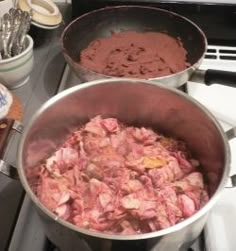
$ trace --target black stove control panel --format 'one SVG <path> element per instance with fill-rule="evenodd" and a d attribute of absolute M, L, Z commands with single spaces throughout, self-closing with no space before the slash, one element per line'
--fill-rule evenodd
<path fill-rule="evenodd" d="M 185 1 L 169 1 L 147 0 L 118 0 L 72 0 L 72 17 L 75 18 L 85 13 L 96 9 L 103 8 L 108 6 L 121 5 L 139 5 L 156 7 L 166 9 L 175 12 L 184 16 L 188 18 L 197 24 L 205 33 L 208 39 L 208 43 L 219 45 L 235 45 L 236 41 L 236 1 L 234 4 L 226 3 L 220 3 L 214 4 L 206 1 L 205 3 L 199 3 L 196 1 L 187 2 Z"/>

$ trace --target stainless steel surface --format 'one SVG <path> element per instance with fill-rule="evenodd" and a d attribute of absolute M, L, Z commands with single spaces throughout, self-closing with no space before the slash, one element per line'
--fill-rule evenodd
<path fill-rule="evenodd" d="M 15 221 L 17 213 L 19 209 L 19 203 L 21 203 L 24 193 L 21 185 L 19 181 L 14 180 L 10 179 L 3 175 L 0 175 L 0 199 L 1 203 L 0 207 L 1 223 L 1 227 L 5 226 L 4 227 L 0 232 L 0 250 L 3 251 L 8 250 L 4 247 L 7 247 L 9 240 L 10 242 L 9 235 L 9 234 L 15 226 Z M 18 251 L 17 249 L 13 251 Z M 23 251 L 25 250 L 20 250 Z"/>
<path fill-rule="evenodd" d="M 31 120 L 25 129 L 19 146 L 18 159 L 19 174 L 24 188 L 35 204 L 45 226 L 46 235 L 63 250 L 75 250 L 76 245 L 82 245 L 81 238 L 87 240 L 89 245 L 95 241 L 96 245 L 91 250 L 99 250 L 99 246 L 106 240 L 118 240 L 123 241 L 127 240 L 138 241 L 145 239 L 149 240 L 148 250 L 174 250 L 189 246 L 200 234 L 206 222 L 208 213 L 215 203 L 226 182 L 229 172 L 230 153 L 227 139 L 216 120 L 205 108 L 183 93 L 174 89 L 156 85 L 152 82 L 136 80 L 120 79 L 113 79 L 109 80 L 96 81 L 71 88 L 57 95 L 44 104 Z M 24 171 L 32 168 L 49 153 L 54 150 L 77 125 L 98 114 L 109 116 L 114 116 L 127 123 L 140 124 L 156 128 L 169 135 L 185 140 L 204 167 L 204 171 L 209 180 L 209 189 L 212 193 L 212 197 L 208 204 L 197 213 L 188 219 L 170 228 L 150 233 L 130 236 L 114 235 L 99 233 L 79 228 L 59 218 L 41 205 L 31 189 Z"/>
<path fill-rule="evenodd" d="M 16 168 L 8 164 L 3 160 L 0 160 L 0 173 L 1 173 L 13 179 L 17 179 L 18 177 L 18 173 Z"/>
<path fill-rule="evenodd" d="M 45 232 L 50 240 L 57 246 L 59 250 L 66 251 L 68 250 L 73 251 L 83 250 L 84 251 L 105 251 L 103 248 L 108 246 L 110 247 L 115 246 L 117 240 L 105 239 L 96 237 L 89 235 L 76 232 L 59 224 L 55 221 L 50 218 L 45 214 L 38 211 L 38 213 L 43 224 Z M 165 235 L 161 237 L 156 237 L 145 239 L 145 245 L 142 251 L 180 251 L 178 250 L 184 251 L 188 249 L 200 235 L 206 222 L 207 218 L 207 214 L 206 214 L 192 224 L 191 224 L 176 232 L 170 233 Z M 129 246 L 133 247 L 137 246 L 141 244 L 143 240 L 138 239 L 136 240 L 129 240 Z M 119 240 L 119 241 L 124 247 L 127 240 Z M 112 251 L 112 249 L 108 249 L 107 251 Z"/>
<path fill-rule="evenodd" d="M 29 197 L 25 196 L 23 203 L 23 207 L 22 208 L 15 227 L 13 237 L 10 245 L 8 251 L 32 251 L 32 242 L 34 245 L 34 251 L 58 251 L 58 249 L 54 247 L 53 249 L 45 235 L 44 229 L 41 221 L 36 210 Z M 201 235 L 201 237 L 197 239 L 191 247 L 193 249 L 183 249 L 179 251 L 205 251 L 204 246 L 204 241 Z M 116 249 L 117 250 L 131 251 L 131 249 Z M 78 249 L 78 246 L 76 251 L 86 251 L 86 249 Z M 68 249 L 63 250 L 61 248 L 60 251 L 68 251 Z M 138 249 L 132 249 L 132 250 L 136 251 Z M 138 251 L 142 250 L 139 247 Z M 103 250 L 98 250 L 101 251 Z"/>
<path fill-rule="evenodd" d="M 201 70 L 199 69 L 193 74 L 192 74 L 191 78 L 188 80 L 192 82 L 200 83 L 204 84 L 205 82 L 205 75 L 206 71 L 205 70 Z"/>
<path fill-rule="evenodd" d="M 28 196 L 25 196 L 23 201 L 23 205 L 20 212 L 18 219 L 16 223 L 16 227 L 14 229 L 13 235 L 8 251 L 37 251 L 48 251 L 47 248 L 47 241 L 46 239 L 44 230 L 42 226 L 42 223 L 35 210 L 35 206 L 32 203 Z"/>
<path fill-rule="evenodd" d="M 23 125 L 20 123 L 22 122 L 16 121 L 15 120 L 12 128 L 13 129 L 17 132 L 20 133 L 22 133 L 23 129 Z"/>
<path fill-rule="evenodd" d="M 70 68 L 68 64 L 65 67 L 65 69 L 61 80 L 60 85 L 58 89 L 58 93 L 64 90 L 77 85 L 82 83 L 81 81 Z"/>

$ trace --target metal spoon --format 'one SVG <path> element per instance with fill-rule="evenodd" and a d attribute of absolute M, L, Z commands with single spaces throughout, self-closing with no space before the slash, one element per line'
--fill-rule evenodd
<path fill-rule="evenodd" d="M 9 13 L 11 16 L 15 16 L 17 13 L 17 9 L 13 8 L 11 8 L 9 9 Z"/>
<path fill-rule="evenodd" d="M 22 15 L 22 20 L 21 25 L 19 29 L 19 33 L 20 33 L 18 42 L 17 51 L 18 54 L 22 52 L 25 48 L 26 44 L 25 43 L 25 38 L 30 28 L 31 22 L 31 17 L 29 13 L 24 11 Z"/>
<path fill-rule="evenodd" d="M 3 16 L 2 31 L 2 35 L 3 51 L 3 56 L 4 60 L 5 58 L 9 58 L 10 56 L 8 52 L 8 44 L 11 33 L 10 16 L 8 13 L 5 13 Z"/>
<path fill-rule="evenodd" d="M 9 55 L 14 56 L 13 46 L 17 43 L 17 38 L 19 35 L 18 33 L 21 22 L 22 17 L 21 16 L 19 12 L 18 12 L 14 9 L 10 9 L 9 13 L 13 18 L 13 20 L 11 24 L 12 26 L 11 31 L 11 35 L 9 40 L 8 51 Z"/>

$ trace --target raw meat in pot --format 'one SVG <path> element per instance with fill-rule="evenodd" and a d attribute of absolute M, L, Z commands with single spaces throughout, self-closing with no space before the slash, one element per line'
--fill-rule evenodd
<path fill-rule="evenodd" d="M 199 167 L 199 162 L 191 156 L 186 144 L 181 141 L 167 137 L 148 128 L 129 126 L 123 124 L 114 118 L 104 118 L 96 116 L 83 126 L 76 130 L 55 153 L 35 168 L 35 174 L 29 171 L 32 186 L 41 203 L 59 217 L 72 223 L 79 227 L 115 234 L 137 234 L 160 230 L 172 226 L 196 213 L 209 199 L 206 185 Z"/>

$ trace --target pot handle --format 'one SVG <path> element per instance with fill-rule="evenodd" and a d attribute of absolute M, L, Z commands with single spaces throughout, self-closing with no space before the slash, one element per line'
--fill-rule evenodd
<path fill-rule="evenodd" d="M 196 70 L 191 77 L 190 81 L 201 83 L 203 83 L 207 85 L 218 84 L 232 87 L 236 87 L 236 72 L 225 71 L 219 70 L 209 69 L 207 70 Z"/>
<path fill-rule="evenodd" d="M 16 168 L 10 165 L 4 161 L 4 156 L 6 148 L 10 139 L 12 135 L 12 130 L 14 130 L 17 132 L 22 132 L 23 127 L 20 122 L 7 118 L 3 118 L 5 119 L 0 120 L 0 173 L 1 173 L 13 179 L 18 179 L 18 173 Z"/>
<path fill-rule="evenodd" d="M 236 127 L 234 127 L 232 128 L 227 131 L 226 130 L 226 135 L 228 139 L 228 140 L 232 140 L 232 139 L 236 138 Z M 230 183 L 231 183 L 230 185 L 225 187 L 226 188 L 232 188 L 236 187 L 236 174 L 235 174 L 231 176 L 230 177 Z"/>
<path fill-rule="evenodd" d="M 225 132 L 228 139 L 228 140 L 232 140 L 232 139 L 236 138 L 236 127 L 234 127 Z"/>
<path fill-rule="evenodd" d="M 1 120 L 0 125 L 0 158 L 2 158 L 7 143 L 8 137 L 11 131 L 12 125 L 13 127 L 14 120 L 5 118 Z"/>

